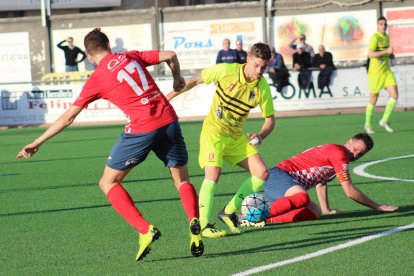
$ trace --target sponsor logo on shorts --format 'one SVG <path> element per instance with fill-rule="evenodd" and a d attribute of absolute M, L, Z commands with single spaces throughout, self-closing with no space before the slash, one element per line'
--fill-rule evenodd
<path fill-rule="evenodd" d="M 208 158 L 210 159 L 208 160 L 214 160 L 215 156 L 214 153 L 210 153 Z"/>
<path fill-rule="evenodd" d="M 131 160 L 127 160 L 125 163 L 125 166 L 134 165 L 132 164 L 137 164 L 138 163 L 138 159 L 129 159 Z"/>

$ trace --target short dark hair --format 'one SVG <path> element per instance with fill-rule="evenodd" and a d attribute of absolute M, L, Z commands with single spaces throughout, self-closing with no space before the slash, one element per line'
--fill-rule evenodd
<path fill-rule="evenodd" d="M 367 152 L 373 148 L 374 144 L 373 139 L 366 133 L 358 133 L 351 138 L 354 140 L 359 140 L 363 141 L 366 146 L 366 152 Z"/>
<path fill-rule="evenodd" d="M 255 44 L 250 48 L 249 55 L 253 57 L 257 57 L 262 59 L 265 60 L 270 60 L 271 56 L 271 50 L 269 46 L 269 45 L 260 42 Z"/>
<path fill-rule="evenodd" d="M 377 20 L 377 22 L 382 21 L 387 21 L 387 20 L 384 16 L 380 16 Z"/>
<path fill-rule="evenodd" d="M 87 53 L 93 54 L 99 51 L 101 51 L 110 50 L 109 45 L 109 40 L 105 33 L 101 32 L 101 28 L 95 28 L 85 36 L 84 41 L 84 45 Z"/>

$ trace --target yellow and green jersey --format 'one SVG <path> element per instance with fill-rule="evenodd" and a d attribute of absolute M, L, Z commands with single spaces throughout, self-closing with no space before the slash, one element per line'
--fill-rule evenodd
<path fill-rule="evenodd" d="M 375 74 L 382 73 L 386 72 L 390 70 L 389 63 L 390 56 L 388 55 L 383 55 L 383 56 L 376 58 L 372 58 L 370 59 L 369 70 L 369 74 Z M 379 51 L 386 50 L 389 46 L 390 48 L 390 41 L 388 33 L 384 35 L 378 32 L 374 34 L 373 34 L 370 39 L 368 49 L 374 51 Z"/>
<path fill-rule="evenodd" d="M 246 120 L 251 109 L 260 106 L 263 117 L 269 117 L 275 113 L 270 89 L 268 84 L 264 77 L 250 83 L 247 82 L 244 76 L 243 69 L 245 65 L 236 63 L 232 64 L 222 63 L 202 70 L 201 75 L 206 85 L 216 81 L 216 90 L 209 113 L 205 119 L 203 127 L 215 132 L 223 135 L 236 136 L 242 135 L 242 127 Z"/>

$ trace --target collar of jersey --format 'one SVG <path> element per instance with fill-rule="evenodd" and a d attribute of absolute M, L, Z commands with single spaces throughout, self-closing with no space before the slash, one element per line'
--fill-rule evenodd
<path fill-rule="evenodd" d="M 250 82 L 247 82 L 245 78 L 243 73 L 244 67 L 247 64 L 242 64 L 244 65 L 240 66 L 239 75 L 239 79 L 241 84 L 244 84 L 250 86 L 256 86 L 258 84 L 259 80 L 259 79 L 249 83 Z"/>
<path fill-rule="evenodd" d="M 388 35 L 386 34 L 382 34 L 379 32 L 376 33 L 381 37 L 384 38 Z"/>

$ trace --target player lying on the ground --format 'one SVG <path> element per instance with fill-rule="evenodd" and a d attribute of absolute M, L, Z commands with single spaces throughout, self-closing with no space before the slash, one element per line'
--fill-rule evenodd
<path fill-rule="evenodd" d="M 270 207 L 269 215 L 266 220 L 266 223 L 276 223 L 291 222 L 317 219 L 323 214 L 338 214 L 339 210 L 331 209 L 328 202 L 328 194 L 327 183 L 337 176 L 346 196 L 360 204 L 382 212 L 392 212 L 399 208 L 394 206 L 376 203 L 359 190 L 352 182 L 349 171 L 349 163 L 358 159 L 370 150 L 374 144 L 372 139 L 367 133 L 358 133 L 346 142 L 345 145 L 329 144 L 314 147 L 279 163 L 270 170 L 270 174 L 264 186 L 264 196 Z M 311 201 L 306 190 L 316 187 L 317 194 L 320 206 Z M 247 221 L 243 220 L 240 226 L 260 226 L 265 224 L 256 225 Z"/>

